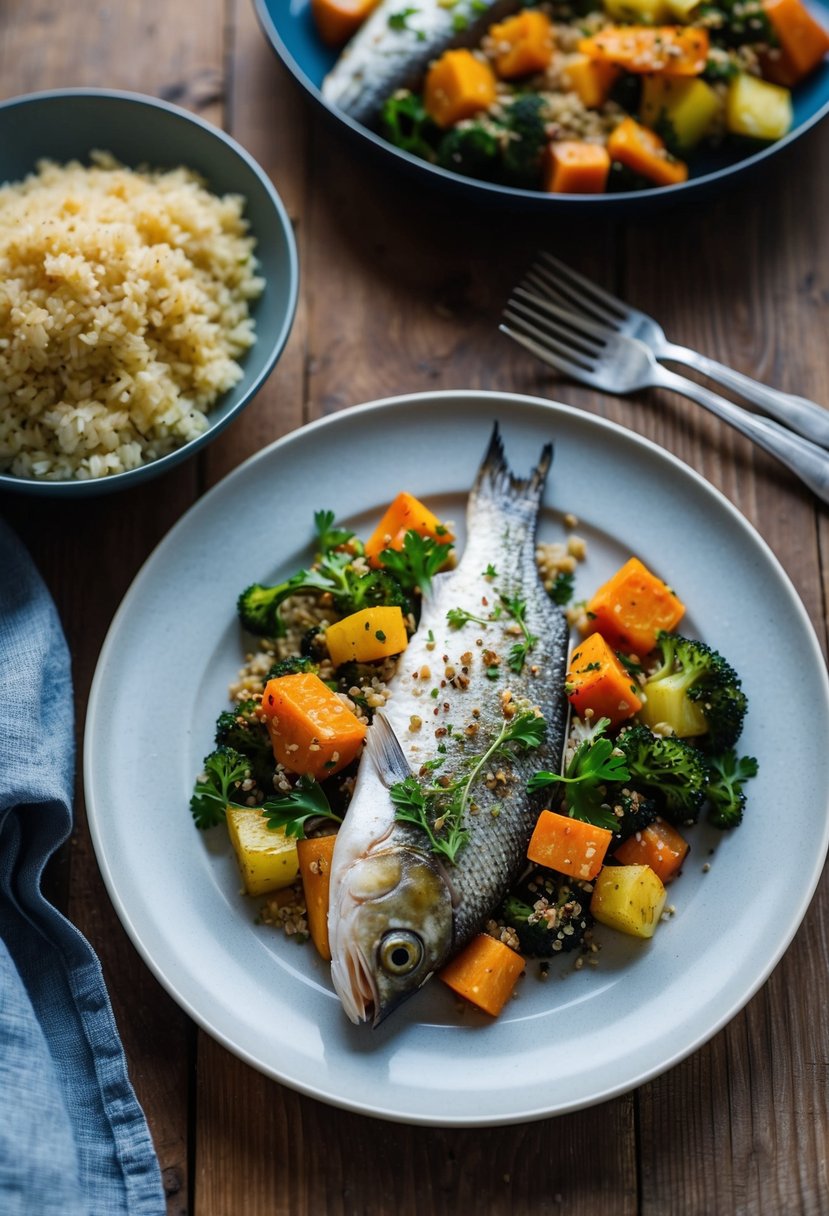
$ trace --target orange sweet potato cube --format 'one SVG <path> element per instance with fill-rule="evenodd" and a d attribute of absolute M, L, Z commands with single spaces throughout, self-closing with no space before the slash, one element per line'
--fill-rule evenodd
<path fill-rule="evenodd" d="M 685 607 L 671 588 L 647 569 L 639 559 L 632 557 L 601 587 L 587 603 L 586 610 L 592 621 L 592 627 L 605 638 L 614 650 L 644 656 L 655 647 L 658 631 L 673 631 L 684 615 Z"/>
<path fill-rule="evenodd" d="M 366 725 L 357 718 L 331 689 L 314 673 L 298 673 L 269 680 L 262 696 L 262 710 L 266 717 L 275 757 L 288 771 L 322 778 L 332 775 L 349 764 L 359 754 L 366 731 Z"/>
<path fill-rule="evenodd" d="M 590 635 L 573 650 L 566 678 L 566 686 L 568 698 L 579 717 L 608 718 L 612 727 L 632 717 L 643 705 L 636 684 L 600 633 Z"/>

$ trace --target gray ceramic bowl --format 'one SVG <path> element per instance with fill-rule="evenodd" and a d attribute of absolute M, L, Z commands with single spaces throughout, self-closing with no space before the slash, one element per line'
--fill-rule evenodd
<path fill-rule="evenodd" d="M 294 316 L 298 284 L 298 262 L 292 229 L 282 202 L 266 174 L 240 145 L 216 128 L 178 108 L 148 96 L 105 90 L 69 89 L 23 96 L 0 103 L 0 183 L 22 180 L 42 157 L 62 162 L 75 158 L 88 162 L 90 150 L 103 149 L 128 166 L 149 165 L 155 168 L 186 166 L 200 174 L 214 194 L 239 193 L 246 198 L 245 214 L 257 243 L 255 251 L 267 287 L 252 307 L 258 339 L 242 361 L 244 377 L 209 411 L 209 429 L 180 448 L 139 468 L 92 480 L 46 481 L 0 474 L 0 489 L 41 495 L 84 496 L 123 489 L 160 474 L 209 443 L 248 404 L 272 370 L 286 342 Z"/>

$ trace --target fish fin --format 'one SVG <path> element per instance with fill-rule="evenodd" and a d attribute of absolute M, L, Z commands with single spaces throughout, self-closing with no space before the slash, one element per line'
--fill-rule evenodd
<path fill-rule="evenodd" d="M 382 781 L 388 787 L 411 776 L 411 769 L 398 739 L 385 714 L 378 709 L 374 715 L 371 727 L 368 733 L 365 750 L 368 758 L 375 768 Z"/>
<path fill-rule="evenodd" d="M 551 442 L 544 445 L 537 465 L 527 478 L 518 478 L 511 471 L 506 459 L 499 427 L 497 420 L 494 424 L 489 444 L 478 472 L 472 493 L 473 498 L 486 497 L 513 499 L 520 498 L 524 500 L 528 514 L 535 514 L 541 499 L 553 456 L 553 446 Z"/>

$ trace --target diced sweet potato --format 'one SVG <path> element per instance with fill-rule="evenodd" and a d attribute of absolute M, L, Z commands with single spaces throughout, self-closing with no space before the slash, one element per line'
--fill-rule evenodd
<path fill-rule="evenodd" d="M 439 978 L 456 993 L 493 1017 L 499 1014 L 514 990 L 515 985 L 525 966 L 523 958 L 516 952 L 498 940 L 486 934 L 479 934 L 470 941 L 465 948 L 439 972 Z"/>
<path fill-rule="evenodd" d="M 606 27 L 591 37 L 580 40 L 578 50 L 592 58 L 605 60 L 635 74 L 662 72 L 675 76 L 698 76 L 705 70 L 709 49 L 708 31 L 694 26 L 631 26 Z"/>
<path fill-rule="evenodd" d="M 568 59 L 564 68 L 565 82 L 576 93 L 587 108 L 597 109 L 606 102 L 613 86 L 621 73 L 621 68 L 607 61 L 591 57 L 582 53 L 576 53 Z"/>
<path fill-rule="evenodd" d="M 401 549 L 407 532 L 414 531 L 425 537 L 430 537 L 446 544 L 451 543 L 454 538 L 432 511 L 411 494 L 401 491 L 386 510 L 378 525 L 365 544 L 365 554 L 373 566 L 379 565 L 379 555 L 383 549 Z"/>
<path fill-rule="evenodd" d="M 583 141 L 562 141 L 549 145 L 545 157 L 545 168 L 544 187 L 548 192 L 555 193 L 588 194 L 603 193 L 606 188 L 608 174 L 610 169 L 610 158 L 604 146 Z"/>
<path fill-rule="evenodd" d="M 427 74 L 424 87 L 424 105 L 428 114 L 439 127 L 447 129 L 463 119 L 471 117 L 492 105 L 496 99 L 496 78 L 489 64 L 465 49 L 447 50 L 430 68 Z"/>
<path fill-rule="evenodd" d="M 644 657 L 656 644 L 657 633 L 663 630 L 669 632 L 675 629 L 685 612 L 685 607 L 671 588 L 648 570 L 639 559 L 632 557 L 606 583 L 601 586 L 587 603 L 586 610 L 592 621 L 593 628 L 603 636 L 615 650 Z"/>
<path fill-rule="evenodd" d="M 611 159 L 623 165 L 660 186 L 676 185 L 688 179 L 688 166 L 669 153 L 662 139 L 654 132 L 627 116 L 613 131 L 607 141 L 607 149 Z"/>
<path fill-rule="evenodd" d="M 770 49 L 762 58 L 763 75 L 773 83 L 791 88 L 808 75 L 820 64 L 829 49 L 829 34 L 811 15 L 800 0 L 763 0 L 763 7 L 777 37 L 779 47 Z"/>
<path fill-rule="evenodd" d="M 509 80 L 543 71 L 550 63 L 553 51 L 553 28 L 550 19 L 544 12 L 534 9 L 526 9 L 518 14 L 490 27 L 489 34 L 494 51 L 493 61 L 496 73 L 502 79 Z"/>
<path fill-rule="evenodd" d="M 350 763 L 359 753 L 367 728 L 331 689 L 314 673 L 299 673 L 271 679 L 265 687 L 262 700 L 262 710 L 266 717 L 276 760 L 289 771 L 319 778 L 332 775 Z"/>
<path fill-rule="evenodd" d="M 566 677 L 567 698 L 581 719 L 592 717 L 594 721 L 607 716 L 612 727 L 632 717 L 643 706 L 638 687 L 601 634 L 597 632 L 588 636 L 572 653 Z"/>
<path fill-rule="evenodd" d="M 609 830 L 548 810 L 544 810 L 540 813 L 526 853 L 530 861 L 569 876 L 582 880 L 591 880 L 599 871 L 613 835 Z"/>
<path fill-rule="evenodd" d="M 298 863 L 302 880 L 310 937 L 322 959 L 331 960 L 328 932 L 328 918 L 331 864 L 336 838 L 336 834 L 319 837 L 298 839 L 296 843 Z"/>
<path fill-rule="evenodd" d="M 678 874 L 689 850 L 689 844 L 673 826 L 658 818 L 654 823 L 631 836 L 616 849 L 614 855 L 615 860 L 625 865 L 648 865 L 663 883 L 668 882 Z"/>
<path fill-rule="evenodd" d="M 311 14 L 320 37 L 327 45 L 335 47 L 343 46 L 356 32 L 377 5 L 380 0 L 311 0 Z"/>

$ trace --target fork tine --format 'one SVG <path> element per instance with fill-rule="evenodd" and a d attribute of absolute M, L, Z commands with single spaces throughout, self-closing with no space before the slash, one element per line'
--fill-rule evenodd
<path fill-rule="evenodd" d="M 536 265 L 526 273 L 521 285 L 532 289 L 543 298 L 548 297 L 563 299 L 570 307 L 578 310 L 597 322 L 616 332 L 621 328 L 621 323 L 616 316 L 611 314 L 585 297 L 584 292 L 578 290 L 564 279 L 556 279 L 543 267 Z"/>
<path fill-rule="evenodd" d="M 570 358 L 582 360 L 586 367 L 592 368 L 601 352 L 589 338 L 585 338 L 553 320 L 540 315 L 513 299 L 508 302 L 504 315 L 509 311 L 509 318 L 539 341 L 553 343 L 562 354 Z"/>
<path fill-rule="evenodd" d="M 543 362 L 562 372 L 577 381 L 584 381 L 587 377 L 586 369 L 576 364 L 526 335 L 518 329 L 514 329 L 501 322 L 499 330 L 521 345 Z M 506 311 L 504 315 L 509 321 L 514 319 Z"/>
<path fill-rule="evenodd" d="M 560 276 L 568 280 L 572 286 L 581 290 L 598 303 L 603 304 L 620 322 L 626 320 L 627 312 L 625 305 L 616 297 L 569 267 L 544 250 L 538 255 L 548 266 Z"/>
<path fill-rule="evenodd" d="M 549 300 L 539 296 L 520 286 L 514 289 L 513 295 L 525 299 L 542 311 L 545 315 L 556 319 L 560 322 L 577 330 L 580 334 L 596 340 L 592 345 L 597 345 L 599 349 L 606 345 L 608 339 L 616 331 L 609 331 L 607 325 L 602 325 L 569 309 L 565 309 Z"/>

